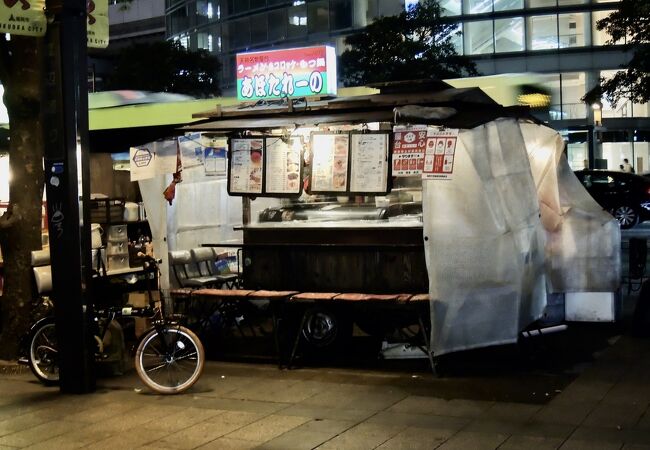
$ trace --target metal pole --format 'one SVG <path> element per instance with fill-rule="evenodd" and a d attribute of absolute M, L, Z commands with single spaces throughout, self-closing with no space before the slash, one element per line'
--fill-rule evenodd
<path fill-rule="evenodd" d="M 54 17 L 47 30 L 46 94 L 43 117 L 45 133 L 45 182 L 46 186 L 55 314 L 59 352 L 60 388 L 63 393 L 87 393 L 95 390 L 94 356 L 92 310 L 88 289 L 90 280 L 90 241 L 89 212 L 82 206 L 89 202 L 87 55 L 86 40 L 86 0 L 49 0 L 47 9 Z"/>

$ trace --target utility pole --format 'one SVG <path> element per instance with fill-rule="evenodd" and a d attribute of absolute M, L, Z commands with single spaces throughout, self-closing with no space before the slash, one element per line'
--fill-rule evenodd
<path fill-rule="evenodd" d="M 45 184 L 46 188 L 56 326 L 59 352 L 60 388 L 63 393 L 89 393 L 95 390 L 93 319 L 92 304 L 90 300 L 90 229 L 88 208 L 83 208 L 89 201 L 88 124 L 86 0 L 48 0 L 47 9 L 52 15 L 53 21 L 48 25 L 46 37 L 46 71 L 43 110 L 45 154 Z"/>

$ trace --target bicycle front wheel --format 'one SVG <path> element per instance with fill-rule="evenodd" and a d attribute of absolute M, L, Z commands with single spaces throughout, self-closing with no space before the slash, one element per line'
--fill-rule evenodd
<path fill-rule="evenodd" d="M 166 325 L 161 329 L 153 329 L 147 333 L 141 341 L 136 352 L 136 359 L 135 364 L 138 375 L 145 384 L 157 393 L 166 394 L 176 394 L 181 393 L 190 388 L 198 379 L 203 371 L 205 356 L 203 347 L 197 336 L 187 328 L 177 325 Z"/>

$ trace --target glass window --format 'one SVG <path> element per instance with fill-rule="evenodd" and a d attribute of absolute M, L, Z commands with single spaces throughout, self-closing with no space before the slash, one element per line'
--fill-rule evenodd
<path fill-rule="evenodd" d="M 219 19 L 220 12 L 217 0 L 197 0 L 196 4 L 196 8 L 197 24 L 202 24 L 207 23 L 215 19 Z"/>
<path fill-rule="evenodd" d="M 242 13 L 248 11 L 250 8 L 249 0 L 232 0 L 232 5 L 233 3 L 231 10 L 234 14 Z"/>
<path fill-rule="evenodd" d="M 266 42 L 268 38 L 267 35 L 268 31 L 267 20 L 267 14 L 257 14 L 250 17 L 251 41 L 252 44 L 257 44 L 261 43 Z"/>
<path fill-rule="evenodd" d="M 524 51 L 524 21 L 522 17 L 512 17 L 514 18 L 500 19 L 495 20 L 494 27 L 495 51 L 497 52 L 507 52 Z"/>
<path fill-rule="evenodd" d="M 288 38 L 297 37 L 306 35 L 307 31 L 307 18 L 306 5 L 302 4 L 297 6 L 293 6 L 287 9 L 288 19 Z"/>
<path fill-rule="evenodd" d="M 527 8 L 537 8 L 548 7 L 552 7 L 556 6 L 556 0 L 527 0 L 526 3 Z"/>
<path fill-rule="evenodd" d="M 611 40 L 611 35 L 604 30 L 605 29 L 599 31 L 596 26 L 598 21 L 603 19 L 609 16 L 615 10 L 607 10 L 603 11 L 592 11 L 592 45 L 599 46 L 606 45 L 607 41 Z M 623 40 L 619 40 L 616 44 L 623 44 Z"/>
<path fill-rule="evenodd" d="M 559 44 L 560 48 L 579 47 L 586 45 L 585 34 L 585 24 L 588 23 L 588 17 L 587 13 L 573 13 L 571 14 L 561 14 L 558 16 L 559 36 Z"/>
<path fill-rule="evenodd" d="M 558 0 L 558 5 L 560 6 L 578 4 L 584 4 L 589 3 L 589 0 Z"/>
<path fill-rule="evenodd" d="M 492 11 L 492 0 L 464 0 L 464 9 L 465 13 L 472 14 L 488 13 Z"/>
<path fill-rule="evenodd" d="M 439 3 L 443 11 L 443 15 L 446 16 L 461 15 L 461 0 L 441 0 Z"/>
<path fill-rule="evenodd" d="M 528 18 L 528 49 L 533 50 L 551 49 L 558 48 L 557 15 L 546 15 L 544 16 L 532 16 Z"/>
<path fill-rule="evenodd" d="M 253 9 L 262 8 L 266 6 L 266 0 L 250 0 L 250 8 Z"/>
<path fill-rule="evenodd" d="M 464 53 L 463 45 L 463 41 L 462 24 L 458 23 L 455 28 L 451 33 L 452 37 L 451 36 L 451 41 L 455 49 L 458 54 L 463 55 Z"/>
<path fill-rule="evenodd" d="M 384 16 L 391 16 L 400 14 L 404 9 L 404 1 L 402 0 L 397 1 L 393 0 L 377 0 L 377 17 Z"/>
<path fill-rule="evenodd" d="M 327 0 L 320 0 L 322 1 L 313 2 L 308 4 L 308 15 L 307 17 L 308 29 L 310 33 L 320 33 L 329 31 L 329 9 Z"/>
<path fill-rule="evenodd" d="M 330 26 L 331 30 L 338 30 L 351 28 L 352 24 L 352 2 L 349 0 L 330 0 Z"/>
<path fill-rule="evenodd" d="M 602 98 L 602 118 L 619 118 L 632 117 L 632 103 L 627 100 L 621 100 L 616 104 L 610 103 L 606 98 Z M 613 77 L 618 72 L 615 70 L 608 70 L 606 71 L 601 71 L 600 76 L 607 80 Z"/>
<path fill-rule="evenodd" d="M 170 24 L 171 32 L 170 34 L 174 35 L 186 30 L 190 27 L 189 19 L 188 14 L 187 8 L 188 7 L 184 6 L 168 14 L 168 19 Z"/>
<path fill-rule="evenodd" d="M 250 45 L 250 24 L 248 18 L 234 20 L 226 24 L 227 33 L 224 37 L 226 40 L 226 45 L 228 50 L 242 49 Z"/>
<path fill-rule="evenodd" d="M 583 72 L 576 72 L 574 73 L 563 73 L 560 75 L 561 81 L 561 94 L 563 119 L 582 119 L 586 118 L 586 105 L 581 99 L 586 93 L 586 74 Z"/>
<path fill-rule="evenodd" d="M 272 11 L 268 13 L 268 40 L 272 42 L 274 41 L 283 40 L 287 38 L 287 26 L 288 22 L 285 8 L 280 10 Z"/>
<path fill-rule="evenodd" d="M 214 25 L 203 29 L 197 33 L 197 47 L 208 51 L 211 53 L 221 53 L 221 40 L 220 36 L 219 27 Z"/>
<path fill-rule="evenodd" d="M 464 27 L 464 42 L 465 54 L 469 55 L 474 54 L 488 54 L 494 52 L 493 37 L 494 39 L 493 28 L 493 22 L 491 21 L 485 21 L 465 22 Z"/>
<path fill-rule="evenodd" d="M 523 0 L 494 0 L 494 10 L 497 11 L 514 10 L 519 9 L 523 9 Z"/>

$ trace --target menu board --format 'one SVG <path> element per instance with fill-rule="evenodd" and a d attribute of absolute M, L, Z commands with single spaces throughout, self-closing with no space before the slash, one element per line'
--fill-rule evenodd
<path fill-rule="evenodd" d="M 230 147 L 231 151 L 229 163 L 230 167 L 228 182 L 228 191 L 232 194 L 258 194 L 262 193 L 262 185 L 263 167 L 264 139 L 260 138 L 247 138 L 245 139 L 232 139 Z"/>
<path fill-rule="evenodd" d="M 293 138 L 286 141 L 279 137 L 269 137 L 265 139 L 265 155 L 266 159 L 265 168 L 265 193 L 270 194 L 300 194 L 301 190 L 301 153 L 302 147 L 300 138 Z"/>
<path fill-rule="evenodd" d="M 392 176 L 406 176 L 421 175 L 424 167 L 425 149 L 427 138 L 427 125 L 414 125 L 412 126 L 395 126 L 393 130 L 394 134 L 392 163 Z"/>
<path fill-rule="evenodd" d="M 348 134 L 338 134 L 312 133 L 311 138 L 311 149 L 312 159 L 311 164 L 312 170 L 310 184 L 310 192 L 346 192 L 348 184 L 349 148 L 349 143 L 350 139 Z"/>
<path fill-rule="evenodd" d="M 354 193 L 384 193 L 388 192 L 388 177 L 389 135 L 385 133 L 363 133 L 363 134 L 351 134 L 351 150 L 350 191 Z"/>

